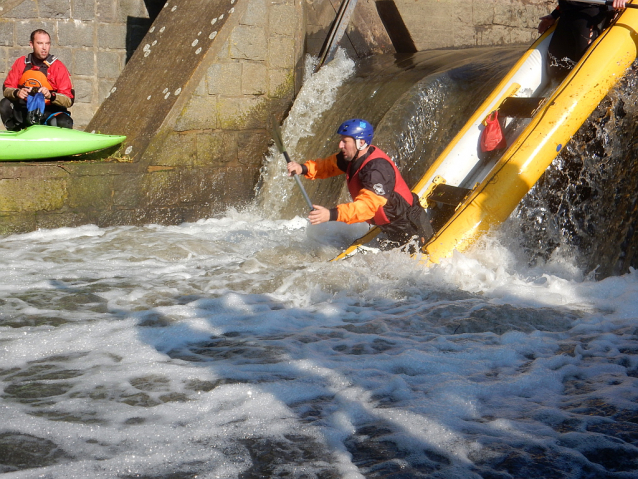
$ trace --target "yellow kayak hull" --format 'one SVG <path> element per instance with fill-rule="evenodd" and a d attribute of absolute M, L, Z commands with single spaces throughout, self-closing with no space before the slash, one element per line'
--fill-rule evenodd
<path fill-rule="evenodd" d="M 602 33 L 567 77 L 557 88 L 484 179 L 472 189 L 471 193 L 425 248 L 428 262 L 436 263 L 452 254 L 454 250 L 464 251 L 486 232 L 505 221 L 527 193 L 536 183 L 559 153 L 635 60 L 638 52 L 638 11 L 627 9 L 614 24 Z M 515 72 L 545 39 L 541 37 L 506 77 L 478 112 L 478 117 L 483 118 L 491 111 L 489 105 L 511 84 Z M 414 189 L 420 197 L 426 191 L 429 177 L 428 172 Z"/>

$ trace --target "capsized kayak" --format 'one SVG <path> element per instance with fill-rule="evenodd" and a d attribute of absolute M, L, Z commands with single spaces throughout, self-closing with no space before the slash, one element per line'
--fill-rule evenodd
<path fill-rule="evenodd" d="M 634 61 L 638 51 L 638 11 L 628 8 L 600 35 L 559 86 L 551 86 L 547 68 L 547 52 L 553 29 L 541 36 L 525 53 L 471 117 L 412 190 L 431 213 L 435 236 L 424 246 L 422 259 L 426 264 L 436 263 L 452 254 L 453 250 L 464 251 L 486 232 L 505 221 L 526 194 L 536 183 L 555 158 Z M 480 137 L 484 127 L 483 121 L 495 110 L 499 110 L 499 117 L 505 120 L 503 129 L 508 147 L 497 154 L 480 153 Z M 356 252 L 359 246 L 373 239 L 380 231 L 376 226 L 335 259 L 344 258 Z"/>
<path fill-rule="evenodd" d="M 95 134 L 82 131 L 51 126 L 34 125 L 18 132 L 0 131 L 0 161 L 18 161 L 44 159 L 68 156 L 92 152 L 115 146 L 123 142 L 127 136 Z"/>

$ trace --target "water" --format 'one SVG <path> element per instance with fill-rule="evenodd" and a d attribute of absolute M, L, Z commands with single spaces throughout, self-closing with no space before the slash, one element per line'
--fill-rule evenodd
<path fill-rule="evenodd" d="M 501 231 L 486 237 L 470 251 L 427 269 L 400 252 L 361 254 L 339 263 L 328 262 L 366 228 L 333 223 L 311 227 L 301 215 L 275 215 L 259 203 L 277 201 L 261 198 L 251 208 L 184 225 L 100 228 L 91 225 L 6 236 L 0 242 L 0 460 L 0 475 L 9 478 L 420 478 L 637 478 L 638 470 L 638 273 L 631 268 L 604 280 L 589 271 L 571 248 L 545 248 L 541 261 L 532 261 L 529 222 L 516 212 Z M 311 123 L 333 113 L 323 105 Z M 283 187 L 293 191 L 294 183 L 280 178 Z M 292 139 L 298 152 L 306 139 Z M 267 160 L 266 170 L 281 157 Z"/>

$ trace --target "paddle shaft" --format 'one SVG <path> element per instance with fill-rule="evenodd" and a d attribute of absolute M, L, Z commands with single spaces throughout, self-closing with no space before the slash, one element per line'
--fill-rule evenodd
<path fill-rule="evenodd" d="M 285 159 L 287 163 L 292 162 L 287 152 L 283 143 L 283 140 L 279 126 L 276 119 L 273 124 L 273 138 L 278 149 L 283 154 Z M 298 175 L 294 171 L 292 174 L 311 212 L 315 210 L 310 199 L 304 188 Z"/>
<path fill-rule="evenodd" d="M 300 179 L 298 175 L 294 172 L 292 174 L 311 212 L 315 209 L 314 208 L 310 199 L 302 184 Z M 285 158 L 287 163 L 288 163 L 292 162 L 287 152 L 285 150 L 282 152 Z"/>

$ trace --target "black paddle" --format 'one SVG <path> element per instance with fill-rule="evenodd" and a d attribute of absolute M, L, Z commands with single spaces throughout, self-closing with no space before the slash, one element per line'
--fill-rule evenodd
<path fill-rule="evenodd" d="M 287 163 L 292 162 L 284 146 L 282 137 L 280 129 L 278 123 L 274 121 L 273 133 L 273 137 L 276 145 L 279 150 L 284 156 Z M 293 172 L 292 174 L 311 212 L 314 208 L 310 199 L 304 188 L 298 175 Z"/>

